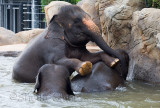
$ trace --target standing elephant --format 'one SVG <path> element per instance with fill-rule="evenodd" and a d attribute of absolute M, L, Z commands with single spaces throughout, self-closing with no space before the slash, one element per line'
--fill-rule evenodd
<path fill-rule="evenodd" d="M 15 64 L 13 68 L 13 73 L 12 75 L 15 80 L 22 82 L 32 83 L 35 82 L 35 78 L 38 73 L 39 68 L 43 65 L 46 64 L 57 64 L 66 66 L 69 70 L 71 73 L 75 70 L 82 76 L 86 75 L 90 73 L 92 69 L 92 64 L 93 64 L 99 61 L 103 61 L 108 66 L 112 67 L 120 60 L 121 65 L 122 69 L 121 71 L 124 71 L 125 66 L 124 59 L 118 52 L 110 48 L 105 42 L 101 36 L 98 28 L 95 24 L 91 19 L 89 15 L 83 11 L 80 7 L 73 5 L 69 5 L 61 7 L 60 12 L 56 15 L 54 15 L 50 22 L 49 26 L 46 30 L 30 43 L 23 53 L 20 56 Z M 103 51 L 95 53 L 90 53 L 86 48 L 86 44 L 90 41 L 92 41 L 96 43 Z"/>
<path fill-rule="evenodd" d="M 36 78 L 35 91 L 37 95 L 41 95 L 40 96 L 45 98 L 49 96 L 50 97 L 52 98 L 53 97 L 68 99 L 69 95 L 74 95 L 73 92 L 71 88 L 70 78 L 70 74 L 67 68 L 63 66 L 59 65 L 51 64 L 46 64 L 42 66 L 39 70 L 38 74 Z"/>
<path fill-rule="evenodd" d="M 97 62 L 99 63 L 94 64 L 92 72 L 90 75 L 83 76 L 77 75 L 71 80 L 72 90 L 76 92 L 101 92 L 111 90 L 113 90 L 121 84 L 123 84 L 123 83 L 126 78 L 128 73 L 122 72 L 124 73 L 120 73 L 120 71 L 119 71 L 121 67 L 119 66 L 120 64 L 118 63 L 113 69 L 107 66 L 102 62 Z M 124 55 L 126 65 L 127 67 L 125 68 L 127 72 L 128 70 L 129 61 L 129 57 L 128 55 L 125 51 L 121 50 L 119 50 L 120 53 L 123 57 Z"/>

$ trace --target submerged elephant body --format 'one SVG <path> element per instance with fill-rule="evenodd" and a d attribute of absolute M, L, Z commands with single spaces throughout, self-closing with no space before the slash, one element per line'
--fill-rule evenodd
<path fill-rule="evenodd" d="M 101 92 L 111 90 L 115 90 L 119 85 L 123 84 L 125 79 L 126 79 L 127 75 L 127 73 L 120 73 L 120 68 L 122 67 L 118 66 L 121 64 L 117 64 L 114 69 L 109 67 L 102 62 L 99 62 L 95 64 L 94 63 L 92 73 L 90 75 L 84 76 L 76 75 L 71 81 L 71 83 L 73 91 L 78 92 Z M 121 50 L 122 51 L 118 51 L 124 56 L 127 66 L 126 69 L 128 69 L 129 61 L 129 57 L 127 53 Z"/>
<path fill-rule="evenodd" d="M 75 70 L 81 75 L 83 76 L 88 74 L 91 73 L 92 67 L 92 62 L 93 64 L 99 61 L 103 61 L 106 65 L 113 67 L 118 61 L 118 59 L 112 57 L 116 57 L 119 58 L 122 68 L 123 71 L 126 71 L 124 67 L 125 67 L 124 58 L 116 51 L 115 51 L 108 46 L 100 35 L 99 29 L 98 28 L 93 22 L 87 13 L 86 13 L 81 9 L 77 6 L 72 5 L 68 5 L 61 8 L 59 13 L 56 15 L 51 19 L 49 27 L 41 34 L 34 39 L 20 56 L 15 64 L 13 68 L 13 79 L 18 80 L 16 81 L 31 83 L 35 82 L 35 78 L 38 73 L 39 68 L 45 64 L 55 64 L 62 65 L 66 66 L 69 70 L 70 74 Z M 98 46 L 102 48 L 103 51 L 95 53 L 90 53 L 86 48 L 86 44 L 90 41 L 91 41 L 95 42 Z M 109 54 L 110 56 L 107 55 Z"/>
<path fill-rule="evenodd" d="M 113 90 L 121 84 L 123 83 L 123 80 L 117 72 L 104 64 L 103 62 L 98 62 L 100 63 L 96 63 L 93 67 L 92 73 L 91 75 L 83 76 L 83 77 L 79 75 L 75 76 L 72 80 L 71 83 L 72 81 L 72 87 L 73 91 L 78 92 L 101 92 L 111 90 Z"/>

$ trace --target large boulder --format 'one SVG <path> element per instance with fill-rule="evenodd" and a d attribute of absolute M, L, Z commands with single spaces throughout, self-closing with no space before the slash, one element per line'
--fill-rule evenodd
<path fill-rule="evenodd" d="M 70 3 L 62 1 L 54 1 L 50 2 L 46 7 L 45 5 L 45 13 L 47 24 L 48 25 L 52 17 L 58 13 L 61 7 L 67 5 L 72 5 Z"/>
<path fill-rule="evenodd" d="M 133 74 L 131 76 L 137 79 L 143 80 L 151 82 L 160 83 L 160 13 L 160 9 L 146 8 L 144 8 L 144 9 L 140 11 L 134 12 L 133 17 L 131 34 L 131 38 L 129 43 L 130 53 L 130 59 L 131 57 L 130 65 L 130 69 L 129 74 Z"/>
<path fill-rule="evenodd" d="M 103 13 L 104 11 L 102 18 L 101 17 L 102 23 L 102 31 L 104 35 L 104 37 L 106 41 L 111 47 L 115 49 L 122 48 L 126 50 L 130 49 L 129 48 L 129 41 L 131 37 L 131 24 L 133 11 L 134 12 L 138 10 L 141 10 L 144 6 L 143 0 L 110 0 L 106 0 L 108 4 L 105 4 L 108 6 L 104 9 Z"/>
<path fill-rule="evenodd" d="M 26 31 L 22 31 L 18 33 L 15 34 L 15 33 L 11 31 L 4 28 L 0 27 L 0 46 L 5 45 L 18 44 L 23 43 L 27 43 L 34 38 L 44 31 L 44 29 L 35 29 Z"/>
<path fill-rule="evenodd" d="M 102 36 L 107 43 L 108 39 L 108 35 L 107 37 L 108 31 L 109 30 L 105 28 L 107 27 L 105 26 L 107 22 L 106 21 L 105 15 L 104 12 L 105 8 L 106 8 L 112 5 L 112 3 L 113 5 L 116 0 L 97 0 L 96 4 L 95 5 L 96 9 L 98 12 L 99 17 L 100 21 L 101 30 L 102 32 Z"/>
<path fill-rule="evenodd" d="M 45 29 L 32 29 L 34 30 L 22 31 L 17 33 L 16 36 L 17 38 L 18 36 L 21 41 L 21 43 L 27 43 L 34 38 L 43 32 Z"/>
<path fill-rule="evenodd" d="M 15 33 L 2 27 L 0 27 L 0 46 L 3 45 L 16 44 L 21 43 L 21 39 L 17 36 L 16 37 Z"/>

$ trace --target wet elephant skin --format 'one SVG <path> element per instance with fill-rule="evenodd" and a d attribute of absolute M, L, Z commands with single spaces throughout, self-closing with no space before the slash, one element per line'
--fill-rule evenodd
<path fill-rule="evenodd" d="M 115 90 L 119 85 L 123 85 L 128 73 L 122 72 L 124 73 L 120 73 L 121 66 L 118 64 L 114 67 L 116 68 L 111 68 L 106 65 L 102 62 L 97 62 L 99 63 L 94 64 L 93 69 L 91 74 L 83 77 L 79 75 L 76 75 L 71 81 L 71 83 L 73 91 L 78 92 L 85 92 L 89 93 L 94 92 L 102 92 L 111 90 Z M 128 54 L 124 51 L 123 50 L 119 50 L 119 51 L 125 59 L 126 63 L 126 68 L 128 71 L 129 62 L 129 58 Z"/>
<path fill-rule="evenodd" d="M 14 63 L 12 78 L 20 82 L 32 83 L 35 82 L 35 77 L 37 76 L 39 68 L 45 64 L 54 64 L 63 65 L 67 67 L 71 73 L 76 70 L 78 72 L 83 76 L 84 76 L 90 73 L 92 69 L 92 64 L 97 63 L 95 62 L 103 61 L 106 65 L 110 66 L 110 64 L 116 59 L 112 57 L 116 57 L 120 59 L 120 64 L 121 62 L 122 67 L 125 67 L 123 62 L 124 60 L 122 56 L 117 52 L 110 48 L 105 42 L 101 36 L 100 32 L 98 28 L 91 19 L 88 14 L 83 11 L 82 9 L 77 6 L 73 5 L 69 5 L 61 8 L 59 13 L 56 15 L 54 15 L 50 22 L 49 27 L 41 34 L 31 41 L 27 47 L 18 58 L 15 64 Z M 93 41 L 105 51 L 103 51 L 95 53 L 91 53 L 86 49 L 86 45 L 89 41 Z"/>

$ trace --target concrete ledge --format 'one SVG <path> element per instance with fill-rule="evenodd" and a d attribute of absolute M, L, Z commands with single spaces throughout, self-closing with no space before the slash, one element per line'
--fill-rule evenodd
<path fill-rule="evenodd" d="M 0 56 L 11 57 L 15 57 L 19 56 L 20 53 L 24 50 L 27 45 L 28 44 L 14 44 L 12 45 L 8 45 L 0 46 Z"/>
<path fill-rule="evenodd" d="M 14 51 L 23 51 L 24 49 L 27 45 L 28 44 L 14 44 L 12 45 L 8 45 L 0 46 L 0 52 Z"/>

